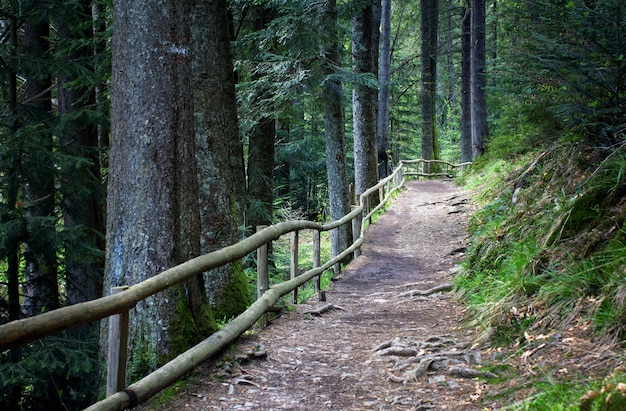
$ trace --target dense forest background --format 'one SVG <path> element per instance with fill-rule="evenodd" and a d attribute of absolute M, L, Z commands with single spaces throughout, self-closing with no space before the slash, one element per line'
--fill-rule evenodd
<path fill-rule="evenodd" d="M 626 5 L 620 0 L 325 1 L 237 0 L 200 3 L 167 1 L 161 7 L 139 0 L 0 1 L 0 323 L 4 323 L 109 294 L 110 287 L 136 283 L 188 258 L 230 244 L 286 215 L 335 220 L 349 210 L 351 200 L 403 159 L 422 158 L 473 162 L 474 176 L 489 175 L 490 166 L 514 174 L 498 179 L 475 222 L 475 246 L 462 286 L 471 291 L 484 286 L 488 273 L 503 272 L 504 253 L 493 245 L 523 240 L 518 254 L 529 260 L 532 273 L 550 273 L 513 286 L 530 298 L 556 277 L 558 249 L 588 253 L 610 244 L 616 276 L 595 278 L 546 291 L 541 301 L 560 302 L 565 290 L 583 288 L 578 300 L 611 284 L 612 295 L 599 305 L 603 331 L 622 336 L 624 327 L 623 268 L 623 209 L 626 162 L 626 35 Z M 218 324 L 243 311 L 252 299 L 243 261 L 193 280 L 137 308 L 131 338 L 130 378 L 137 378 L 217 329 Z M 75 409 L 93 403 L 101 393 L 101 328 L 93 325 L 0 354 L 0 402 L 4 409 Z M 528 225 L 545 226 L 544 234 L 516 237 L 501 230 L 520 222 L 520 208 Z M 493 312 L 481 311 L 496 319 L 490 328 L 501 341 L 511 337 L 510 327 L 496 321 L 511 307 L 504 305 Z M 550 187 L 536 196 L 547 198 L 550 212 L 535 207 L 528 187 Z M 597 223 L 593 237 L 580 239 L 576 232 Z M 334 248 L 346 241 L 348 233 L 339 233 L 332 239 Z"/>

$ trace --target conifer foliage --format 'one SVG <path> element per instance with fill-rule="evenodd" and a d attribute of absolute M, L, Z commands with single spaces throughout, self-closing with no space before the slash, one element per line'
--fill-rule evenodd
<path fill-rule="evenodd" d="M 112 0 L 0 0 L 0 324 L 99 297 L 110 286 L 140 280 L 127 273 L 138 271 L 152 275 L 195 254 L 234 242 L 260 224 L 272 224 L 278 217 L 274 210 L 292 208 L 313 219 L 337 219 L 349 209 L 351 181 L 359 193 L 376 182 L 376 160 L 395 166 L 400 158 L 431 157 L 456 162 L 493 150 L 489 135 L 523 135 L 514 142 L 523 150 L 539 141 L 568 134 L 611 149 L 626 144 L 626 3 L 622 0 L 399 1 L 231 0 L 191 7 L 191 2 L 168 2 L 184 27 L 153 18 L 149 31 L 135 27 L 151 2 Z M 99 323 L 0 354 L 0 409 L 76 409 L 90 404 L 99 395 Z M 135 311 L 138 339 L 130 344 L 138 350 L 132 370 L 137 375 L 156 366 L 172 353 L 217 327 L 206 302 L 220 300 L 219 292 L 246 289 L 245 261 L 223 275 L 239 272 L 236 283 L 213 288 L 210 274 L 168 296 L 175 304 L 156 301 L 173 318 L 194 319 L 176 324 L 168 335 L 155 332 L 159 320 L 148 302 Z M 151 47 L 128 52 L 128 59 L 119 54 L 115 71 L 111 67 L 111 48 L 118 52 L 128 39 L 139 42 L 158 35 L 151 45 L 169 44 L 167 65 Z M 161 88 L 175 86 L 167 96 L 149 88 L 155 84 L 137 84 L 140 70 L 153 70 L 154 80 L 171 73 Z M 134 251 L 151 270 L 128 270 L 114 264 Z M 385 6 L 383 71 L 377 77 L 381 4 Z M 109 247 L 108 277 L 105 282 L 105 204 L 109 195 Z M 191 37 L 202 56 L 191 63 L 181 44 Z M 136 197 L 144 182 L 161 183 L 168 180 L 168 187 Z M 154 248 L 166 225 L 169 233 L 180 244 Z M 113 9 L 119 11 L 118 28 L 129 35 L 112 41 Z M 134 126 L 146 132 L 123 133 L 114 128 L 109 152 L 110 118 L 116 127 Z M 245 296 L 236 307 L 219 312 L 230 317 L 241 311 L 252 296 Z M 470 85 L 470 56 L 479 57 L 474 86 Z M 219 7 L 219 25 L 203 17 Z M 472 120 L 475 135 L 484 138 L 472 153 Z M 159 217 L 164 226 L 141 231 Z M 173 337 L 180 346 L 167 346 L 165 338 Z M 483 111 L 470 111 L 477 97 Z M 114 99 L 115 113 L 109 114 L 109 98 Z M 111 181 L 117 198 L 105 189 Z M 172 132 L 161 141 L 158 137 L 165 129 Z M 377 107 L 383 125 L 376 127 Z M 476 41 L 484 42 L 484 49 L 476 50 Z M 127 241 L 131 225 L 135 241 Z M 143 327 L 150 317 L 152 330 Z M 471 34 L 480 21 L 480 33 Z"/>
<path fill-rule="evenodd" d="M 97 73 L 108 72 L 106 55 L 96 57 L 94 51 L 103 33 L 94 33 L 90 1 L 52 3 L 33 0 L 24 2 L 2 2 L 0 17 L 3 29 L 0 48 L 1 65 L 0 158 L 0 255 L 2 268 L 0 294 L 0 321 L 4 322 L 38 314 L 61 306 L 100 297 L 101 293 L 103 256 L 103 187 L 100 171 L 101 152 L 96 131 L 105 119 L 103 111 L 95 103 Z M 97 395 L 98 379 L 98 327 L 85 327 L 65 334 L 0 354 L 0 404 L 7 409 L 42 409 L 79 408 L 92 402 Z"/>

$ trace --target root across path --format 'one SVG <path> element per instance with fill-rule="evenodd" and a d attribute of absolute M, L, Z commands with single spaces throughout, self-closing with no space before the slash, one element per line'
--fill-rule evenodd
<path fill-rule="evenodd" d="M 451 280 L 464 256 L 470 207 L 466 194 L 449 180 L 410 182 L 384 215 L 367 230 L 361 256 L 352 262 L 326 292 L 325 303 L 314 299 L 273 320 L 267 328 L 241 337 L 234 350 L 198 369 L 170 400 L 153 409 L 168 410 L 342 410 L 477 410 L 491 374 L 483 370 L 481 352 L 471 346 L 471 337 L 460 325 L 464 309 L 451 295 Z"/>

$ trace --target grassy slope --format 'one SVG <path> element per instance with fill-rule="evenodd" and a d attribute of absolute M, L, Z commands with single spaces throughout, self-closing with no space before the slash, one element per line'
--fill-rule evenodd
<path fill-rule="evenodd" d="M 530 351 L 538 336 L 558 336 L 565 330 L 577 329 L 579 336 L 603 345 L 621 343 L 626 331 L 626 147 L 610 150 L 594 148 L 581 143 L 556 144 L 533 151 L 511 153 L 504 148 L 516 146 L 506 141 L 494 141 L 492 154 L 477 161 L 462 182 L 472 191 L 479 206 L 470 226 L 472 237 L 464 270 L 455 281 L 469 308 L 470 318 L 481 333 L 480 341 L 496 346 L 511 348 L 518 356 Z M 589 383 L 587 374 L 575 379 L 572 375 L 562 376 L 546 367 L 536 377 L 535 389 L 526 391 L 534 398 L 520 402 L 512 409 L 580 409 L 581 395 L 592 388 L 599 392 L 602 386 L 612 383 L 600 399 L 590 400 L 588 409 L 626 409 L 605 407 L 617 403 L 626 386 L 617 385 L 621 380 L 626 381 L 622 372 L 614 370 L 619 360 L 602 365 L 592 373 L 597 381 Z M 605 401 L 610 392 L 610 402 Z"/>

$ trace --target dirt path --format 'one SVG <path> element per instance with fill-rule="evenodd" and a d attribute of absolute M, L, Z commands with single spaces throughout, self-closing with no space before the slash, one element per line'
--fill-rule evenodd
<path fill-rule="evenodd" d="M 361 257 L 348 266 L 345 273 L 327 293 L 327 302 L 339 307 L 319 315 L 304 313 L 324 304 L 314 300 L 277 319 L 263 331 L 241 338 L 234 352 L 226 353 L 223 360 L 207 364 L 196 372 L 177 397 L 157 409 L 164 410 L 354 410 L 405 410 L 452 409 L 456 411 L 481 409 L 477 402 L 485 388 L 484 379 L 475 376 L 480 373 L 480 353 L 468 348 L 468 337 L 459 326 L 463 308 L 448 294 L 439 292 L 420 297 L 409 291 L 426 290 L 449 281 L 462 258 L 466 239 L 466 225 L 470 212 L 466 194 L 448 181 L 408 182 L 407 190 L 394 202 L 392 207 L 367 231 Z M 262 351 L 267 355 L 251 360 L 235 360 L 237 352 Z"/>

